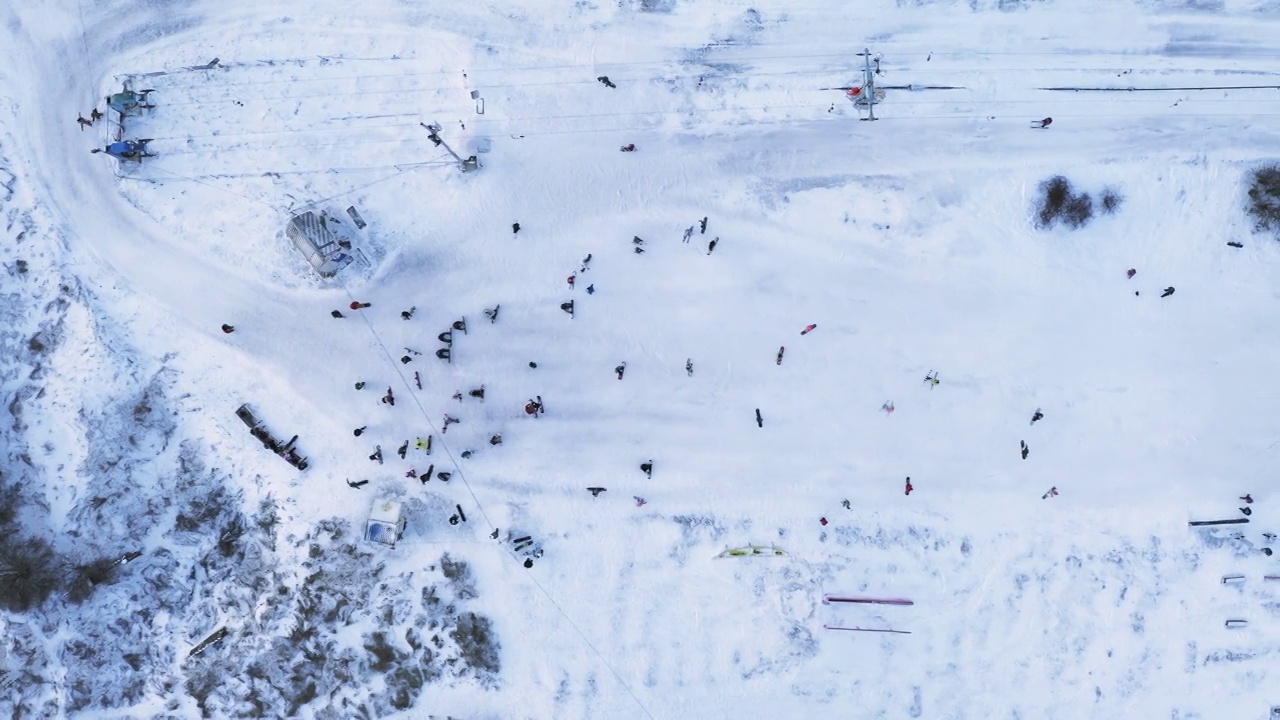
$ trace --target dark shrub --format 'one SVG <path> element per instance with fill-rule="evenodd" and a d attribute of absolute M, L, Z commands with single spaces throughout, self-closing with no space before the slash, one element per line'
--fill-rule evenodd
<path fill-rule="evenodd" d="M 39 538 L 22 538 L 11 536 L 0 541 L 0 607 L 15 612 L 24 612 L 43 603 L 59 586 L 59 560 L 49 543 Z"/>
<path fill-rule="evenodd" d="M 1271 230 L 1280 229 L 1280 165 L 1273 164 L 1254 169 L 1250 181 L 1248 211 L 1255 221 L 1255 228 L 1259 230 Z"/>

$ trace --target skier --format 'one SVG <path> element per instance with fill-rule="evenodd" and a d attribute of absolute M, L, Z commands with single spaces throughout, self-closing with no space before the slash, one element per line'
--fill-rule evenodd
<path fill-rule="evenodd" d="M 1175 288 L 1172 286 L 1170 286 L 1165 289 L 1160 297 L 1163 298 L 1171 296 L 1175 292 Z"/>
<path fill-rule="evenodd" d="M 353 432 L 353 436 L 359 437 L 366 431 L 367 426 L 363 426 L 355 429 Z"/>
<path fill-rule="evenodd" d="M 704 217 L 700 222 L 701 229 L 700 234 L 705 234 L 706 228 L 707 228 L 708 218 Z"/>
<path fill-rule="evenodd" d="M 383 459 L 381 448 L 379 444 L 376 447 L 375 453 L 371 454 L 368 458 L 372 461 L 375 461 L 382 465 Z"/>
<path fill-rule="evenodd" d="M 707 255 L 711 255 L 718 243 L 719 239 L 720 238 L 716 237 L 709 243 Z"/>
<path fill-rule="evenodd" d="M 1055 497 L 1059 495 L 1059 493 L 1056 488 L 1056 486 L 1054 486 L 1042 496 L 1042 499 L 1047 499 L 1050 497 Z"/>
<path fill-rule="evenodd" d="M 648 478 L 652 478 L 652 461 L 651 461 L 640 464 L 640 469 L 645 473 Z"/>
<path fill-rule="evenodd" d="M 355 482 L 354 483 L 347 478 L 346 483 L 349 487 L 356 489 L 360 489 L 364 485 L 368 484 L 369 480 L 367 479 Z"/>
<path fill-rule="evenodd" d="M 690 240 L 693 233 L 694 227 L 690 225 L 685 231 L 683 237 L 683 242 L 687 244 Z"/>
<path fill-rule="evenodd" d="M 593 497 L 598 497 L 600 493 L 605 491 L 608 489 L 601 487 L 588 487 L 587 490 L 591 493 Z"/>
<path fill-rule="evenodd" d="M 364 302 L 364 303 L 357 301 L 352 301 L 349 306 L 351 310 L 357 310 L 371 307 L 371 303 Z"/>
<path fill-rule="evenodd" d="M 890 401 L 886 401 L 882 406 L 881 410 L 886 412 L 886 414 L 891 415 L 895 410 L 894 404 Z"/>
<path fill-rule="evenodd" d="M 408 449 L 409 443 L 407 440 L 398 448 L 397 453 L 401 459 L 405 459 Z"/>
<path fill-rule="evenodd" d="M 923 381 L 930 383 L 930 387 L 931 389 L 941 383 L 936 372 L 931 371 L 926 377 Z"/>
<path fill-rule="evenodd" d="M 331 316 L 335 318 L 343 318 L 345 317 L 341 312 L 337 310 L 333 310 L 332 312 L 331 310 Z"/>
<path fill-rule="evenodd" d="M 597 81 L 603 84 L 607 87 L 612 89 L 617 87 L 608 77 L 609 76 L 597 76 Z"/>
<path fill-rule="evenodd" d="M 1020 448 L 1021 456 L 1023 460 L 1027 459 L 1029 453 L 1029 449 L 1025 441 L 1020 441 Z"/>
<path fill-rule="evenodd" d="M 459 420 L 445 413 L 442 430 L 442 435 L 447 431 L 448 425 L 461 422 Z"/>
<path fill-rule="evenodd" d="M 1044 415 L 1038 407 L 1032 416 L 1030 424 L 1034 425 L 1034 423 L 1038 421 L 1043 419 Z"/>
<path fill-rule="evenodd" d="M 801 335 L 806 335 L 816 329 L 816 324 L 810 324 L 802 330 Z"/>
<path fill-rule="evenodd" d="M 626 361 L 615 367 L 615 372 L 617 376 L 617 379 L 622 380 L 623 378 L 626 366 Z"/>
<path fill-rule="evenodd" d="M 685 368 L 689 377 L 693 376 L 693 365 L 691 359 L 687 359 Z"/>
<path fill-rule="evenodd" d="M 235 327 L 228 324 L 222 324 L 221 329 L 224 333 L 229 334 L 234 332 Z"/>
<path fill-rule="evenodd" d="M 1038 121 L 1034 121 L 1031 123 L 1031 127 L 1038 129 L 1046 128 L 1050 126 L 1052 122 L 1052 117 L 1047 117 L 1043 119 Z"/>
<path fill-rule="evenodd" d="M 575 280 L 575 276 L 576 275 L 572 274 L 567 277 L 567 282 L 571 290 L 574 288 Z"/>
<path fill-rule="evenodd" d="M 103 113 L 95 107 L 91 112 L 90 120 L 91 124 L 95 122 L 103 117 Z"/>
<path fill-rule="evenodd" d="M 628 144 L 621 147 L 621 152 L 635 152 L 636 148 L 635 144 L 631 143 L 633 144 Z"/>
<path fill-rule="evenodd" d="M 500 306 L 496 306 L 491 309 L 484 309 L 484 315 L 490 319 L 491 323 L 495 323 L 498 316 Z"/>
<path fill-rule="evenodd" d="M 512 224 L 513 235 L 518 234 L 521 228 L 520 224 L 517 222 Z"/>
<path fill-rule="evenodd" d="M 913 489 L 914 489 L 909 476 L 907 475 L 905 483 L 905 495 L 909 496 Z"/>
<path fill-rule="evenodd" d="M 357 391 L 361 390 L 365 387 L 366 383 L 362 381 L 354 383 L 354 387 Z"/>
<path fill-rule="evenodd" d="M 1242 513 L 1246 516 L 1251 516 L 1252 512 L 1251 508 L 1250 508 L 1246 506 L 1246 507 L 1239 508 Z"/>
<path fill-rule="evenodd" d="M 1253 500 L 1250 493 L 1245 495 L 1238 498 L 1242 500 L 1247 504 L 1252 504 Z"/>
<path fill-rule="evenodd" d="M 403 311 L 400 314 L 403 320 L 410 320 L 413 316 L 416 310 L 416 306 L 412 306 L 409 310 Z"/>
<path fill-rule="evenodd" d="M 780 346 L 779 350 L 776 356 L 776 364 L 780 366 L 782 362 L 785 350 L 785 346 Z"/>
<path fill-rule="evenodd" d="M 761 412 L 759 408 L 755 408 L 755 417 L 759 428 L 763 428 L 763 422 Z"/>
<path fill-rule="evenodd" d="M 77 120 L 79 124 L 82 131 L 86 127 L 92 127 L 92 121 L 86 119 L 82 116 L 78 116 Z"/>
<path fill-rule="evenodd" d="M 1131 268 L 1127 270 L 1126 275 L 1128 279 L 1132 279 L 1136 274 L 1136 269 Z"/>
<path fill-rule="evenodd" d="M 395 400 L 392 388 L 388 387 L 386 394 L 382 398 L 382 403 L 387 404 L 393 406 L 395 405 Z"/>
<path fill-rule="evenodd" d="M 644 498 L 637 496 L 633 496 L 633 498 L 636 502 L 636 507 L 641 507 L 648 503 Z"/>
<path fill-rule="evenodd" d="M 594 286 L 594 284 L 590 284 L 586 289 L 586 291 L 589 295 L 593 295 L 595 291 Z"/>

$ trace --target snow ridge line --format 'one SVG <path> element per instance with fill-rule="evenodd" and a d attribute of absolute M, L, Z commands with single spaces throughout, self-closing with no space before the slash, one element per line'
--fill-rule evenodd
<path fill-rule="evenodd" d="M 415 386 L 410 384 L 409 378 L 388 349 L 366 314 L 361 316 L 374 340 L 383 353 L 388 363 L 399 377 L 425 420 L 434 433 L 439 434 L 441 438 L 440 444 L 452 463 L 457 476 L 463 483 L 471 497 L 476 508 L 490 529 L 496 529 L 471 485 L 452 451 L 444 440 L 444 433 L 440 433 L 428 414 L 414 390 Z M 567 612 L 535 576 L 527 574 L 523 577 L 532 582 L 614 677 L 649 720 L 655 720 L 653 715 L 619 673 Z M 358 302 L 344 283 L 341 287 L 352 304 Z M 507 546 L 506 550 L 513 559 L 518 559 L 513 550 Z M 519 564 L 507 566 L 514 568 Z"/>

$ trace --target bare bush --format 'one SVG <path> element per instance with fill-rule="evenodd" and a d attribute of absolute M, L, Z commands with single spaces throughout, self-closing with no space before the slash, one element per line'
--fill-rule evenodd
<path fill-rule="evenodd" d="M 1247 210 L 1255 222 L 1255 230 L 1273 230 L 1280 229 L 1280 165 L 1272 164 L 1254 169 L 1252 173 L 1248 195 L 1249 200 Z"/>
<path fill-rule="evenodd" d="M 1040 196 L 1036 206 L 1036 224 L 1039 229 L 1049 229 L 1060 222 L 1071 229 L 1078 229 L 1088 224 L 1094 216 L 1094 205 L 1092 197 L 1087 193 L 1075 191 L 1069 180 L 1059 174 L 1044 181 L 1039 186 Z M 1111 214 L 1119 207 L 1122 198 L 1114 190 L 1105 189 L 1102 196 L 1102 208 L 1104 213 Z"/>
<path fill-rule="evenodd" d="M 25 612 L 43 603 L 59 586 L 58 557 L 48 542 L 39 538 L 23 538 L 10 536 L 0 541 L 0 607 L 15 612 Z"/>

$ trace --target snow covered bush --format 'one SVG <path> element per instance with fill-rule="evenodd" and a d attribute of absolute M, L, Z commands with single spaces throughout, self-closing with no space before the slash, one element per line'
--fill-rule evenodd
<path fill-rule="evenodd" d="M 1248 212 L 1254 220 L 1256 230 L 1273 230 L 1280 229 L 1280 164 L 1269 164 L 1253 170 L 1250 180 L 1250 187 L 1248 191 Z"/>

